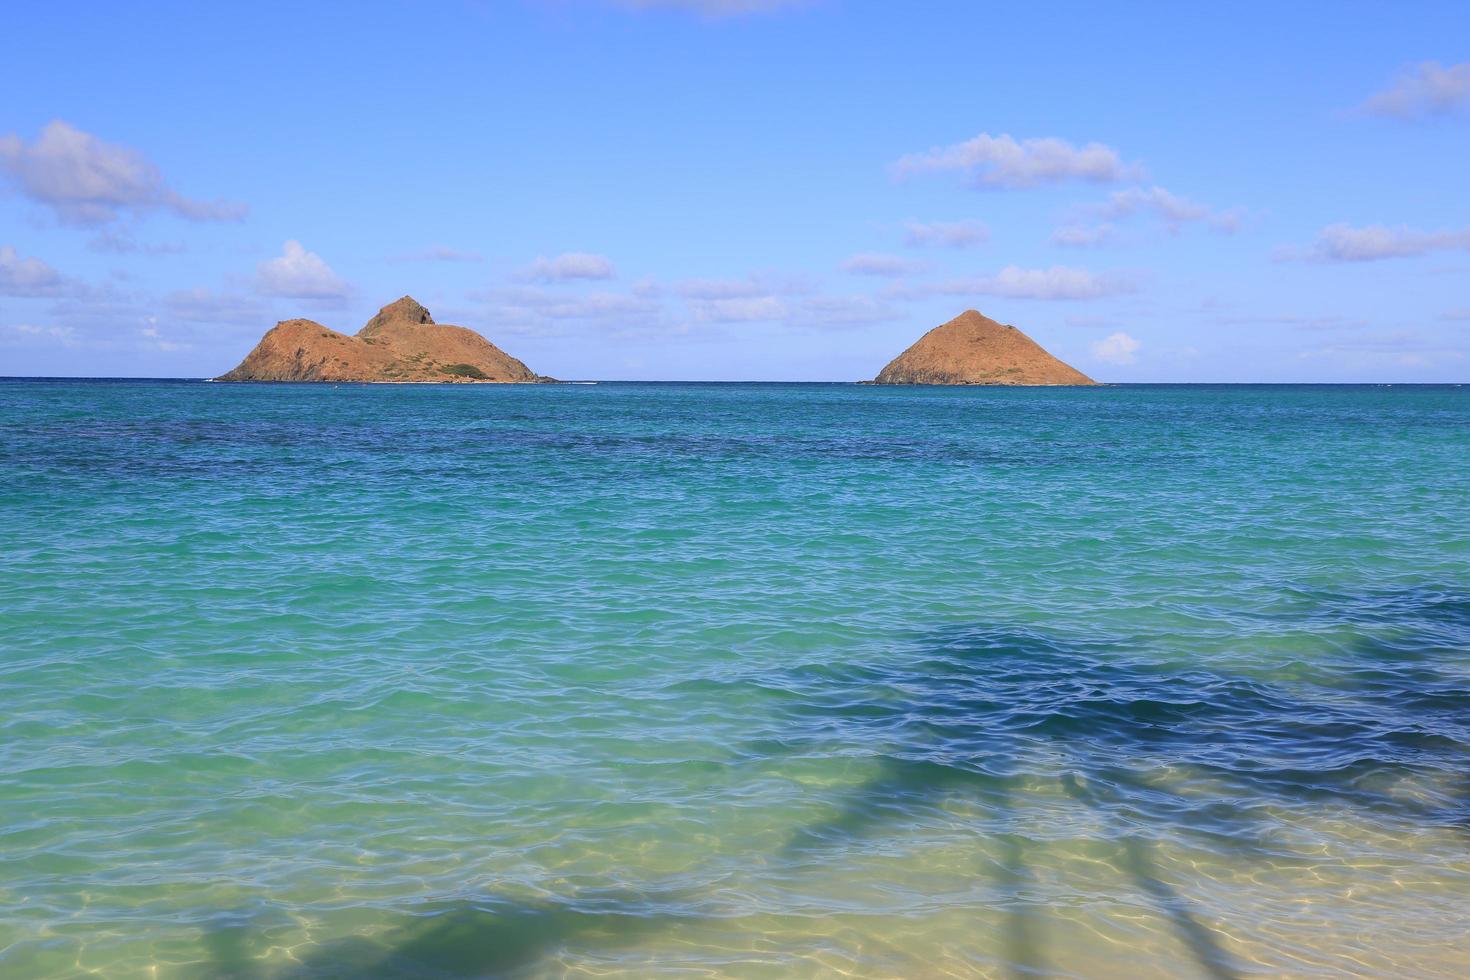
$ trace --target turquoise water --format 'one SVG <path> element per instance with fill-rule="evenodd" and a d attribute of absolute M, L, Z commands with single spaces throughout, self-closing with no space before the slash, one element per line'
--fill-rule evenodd
<path fill-rule="evenodd" d="M 31 381 L 0 383 L 0 967 L 4 977 L 625 976 L 1455 976 L 1470 956 L 1470 387 L 1141 387 L 993 390 L 802 385 L 316 386 Z"/>

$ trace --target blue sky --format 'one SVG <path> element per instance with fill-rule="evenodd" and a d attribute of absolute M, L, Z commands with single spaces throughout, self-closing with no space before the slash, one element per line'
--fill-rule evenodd
<path fill-rule="evenodd" d="M 300 314 L 352 333 L 381 305 L 410 292 L 443 321 L 474 327 L 539 371 L 566 378 L 844 380 L 869 377 L 924 331 L 969 307 L 1021 327 L 1059 356 L 1101 379 L 1119 381 L 1468 381 L 1470 364 L 1470 4 L 1237 4 L 1203 12 L 1180 5 L 900 3 L 847 0 L 501 0 L 494 2 L 303 4 L 24 4 L 8 12 L 0 122 L 0 375 L 210 376 L 232 368 L 274 321 Z"/>

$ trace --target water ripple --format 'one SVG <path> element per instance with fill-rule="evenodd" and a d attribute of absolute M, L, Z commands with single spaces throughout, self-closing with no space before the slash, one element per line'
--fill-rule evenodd
<path fill-rule="evenodd" d="M 1467 957 L 1470 803 L 1470 398 L 1458 389 L 1156 387 L 1065 391 L 922 391 L 835 386 L 353 387 L 0 382 L 0 973 L 14 977 L 623 976 L 1456 976 Z"/>

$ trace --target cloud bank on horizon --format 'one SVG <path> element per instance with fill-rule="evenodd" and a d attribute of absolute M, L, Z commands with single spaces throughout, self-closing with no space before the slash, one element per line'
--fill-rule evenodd
<path fill-rule="evenodd" d="M 276 318 L 315 313 L 352 323 L 394 296 L 413 291 L 443 319 L 504 337 L 551 374 L 589 377 L 862 378 L 927 329 L 972 305 L 1022 326 L 1060 356 L 1107 377 L 1153 380 L 1292 380 L 1448 380 L 1470 373 L 1463 294 L 1453 285 L 1470 273 L 1470 201 L 1455 163 L 1470 153 L 1470 61 L 1427 59 L 1432 17 L 1392 41 L 1402 54 L 1376 69 L 1330 61 L 1338 94 L 1329 100 L 1176 74 L 1131 88 L 1128 73 L 1147 73 L 1139 25 L 1102 19 L 1065 53 L 1070 69 L 1047 75 L 1026 12 L 991 12 L 986 26 L 1013 42 L 971 59 L 962 29 L 982 16 L 963 3 L 926 15 L 820 0 L 529 0 L 473 14 L 421 13 L 418 34 L 440 50 L 442 77 L 390 88 L 332 82 L 338 25 L 322 19 L 266 57 L 283 65 L 323 62 L 306 85 L 264 71 L 251 91 L 199 52 L 199 92 L 252 121 L 238 128 L 177 103 L 87 97 L 110 69 L 164 91 L 177 67 L 146 56 L 150 40 L 124 17 L 110 25 L 121 45 L 76 59 L 74 77 L 33 59 L 24 67 L 49 81 L 22 111 L 0 120 L 0 373 L 215 374 Z M 392 7 L 371 5 L 355 41 L 371 50 L 394 31 Z M 913 73 L 913 45 L 935 54 Z M 24 12 L 38 31 L 53 13 Z M 271 27 L 265 14 L 240 29 Z"/>

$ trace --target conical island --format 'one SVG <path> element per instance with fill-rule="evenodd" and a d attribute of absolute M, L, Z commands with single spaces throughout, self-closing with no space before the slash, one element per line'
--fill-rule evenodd
<path fill-rule="evenodd" d="M 464 327 L 435 323 L 427 309 L 407 295 L 383 308 L 355 335 L 349 336 L 303 318 L 282 321 L 269 330 L 239 366 L 216 380 L 224 381 L 439 382 L 547 382 L 553 380 L 538 375 L 474 331 Z"/>
<path fill-rule="evenodd" d="M 1095 381 L 1054 357 L 1016 327 L 999 323 L 973 310 L 968 310 L 953 319 L 931 330 L 887 365 L 872 383 L 879 384 L 977 385 L 1096 385 Z"/>

